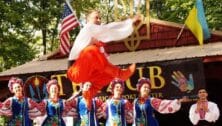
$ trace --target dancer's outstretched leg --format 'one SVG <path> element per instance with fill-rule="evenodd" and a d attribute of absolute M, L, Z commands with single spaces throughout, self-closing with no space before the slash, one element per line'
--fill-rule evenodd
<path fill-rule="evenodd" d="M 104 70 L 104 72 L 108 74 L 110 76 L 114 78 L 112 79 L 117 78 L 119 78 L 125 81 L 126 80 L 132 76 L 135 71 L 136 67 L 136 66 L 135 64 L 131 64 L 127 69 L 121 69 L 118 67 L 109 63 L 108 66 L 107 64 Z"/>

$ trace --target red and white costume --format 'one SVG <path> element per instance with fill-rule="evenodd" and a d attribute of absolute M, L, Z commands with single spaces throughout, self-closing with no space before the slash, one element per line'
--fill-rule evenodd
<path fill-rule="evenodd" d="M 190 121 L 191 121 L 193 125 L 197 125 L 199 122 L 200 121 L 204 120 L 210 123 L 213 123 L 217 121 L 220 115 L 220 114 L 217 104 L 214 103 L 209 101 L 206 101 L 207 107 L 208 107 L 208 111 L 206 112 L 201 110 L 197 111 L 197 104 L 193 104 L 190 109 L 189 114 Z"/>
<path fill-rule="evenodd" d="M 163 100 L 156 98 L 149 98 L 145 99 L 140 97 L 134 100 L 134 119 L 133 126 L 159 126 L 158 122 L 155 117 L 153 112 L 154 110 L 158 111 L 158 112 L 163 114 L 174 113 L 178 111 L 180 109 L 181 105 L 178 101 L 179 100 Z"/>
<path fill-rule="evenodd" d="M 106 43 L 123 39 L 129 36 L 133 31 L 133 22 L 130 18 L 126 20 L 121 22 L 114 22 L 109 24 L 103 25 L 98 25 L 89 23 L 82 29 L 81 30 L 76 39 L 73 46 L 69 56 L 69 60 L 75 60 L 75 61 L 72 66 L 68 69 L 67 74 L 68 78 L 73 82 L 80 83 L 86 82 L 90 82 L 92 83 L 92 87 L 88 93 L 89 93 L 89 97 L 94 97 L 97 92 L 105 86 L 116 77 L 120 76 L 124 74 L 124 72 L 129 75 L 131 73 L 128 69 L 124 71 L 119 68 L 118 67 L 113 65 L 108 61 L 107 56 L 103 47 L 105 42 Z M 99 42 L 95 42 L 95 40 L 97 41 Z M 127 79 L 126 76 L 125 79 Z"/>
<path fill-rule="evenodd" d="M 72 48 L 69 56 L 69 60 L 75 60 L 79 57 L 82 50 L 86 47 L 90 45 L 91 45 L 91 39 L 94 38 L 105 43 L 112 42 L 110 41 L 115 41 L 123 39 L 129 36 L 133 31 L 133 22 L 131 19 L 127 19 L 127 20 L 120 22 L 115 22 L 104 25 L 98 25 L 90 23 L 86 24 L 84 28 L 82 29 L 81 30 L 76 39 Z"/>
<path fill-rule="evenodd" d="M 178 111 L 181 107 L 181 103 L 179 103 L 179 101 L 177 99 L 173 100 L 165 100 L 164 98 L 164 100 L 156 98 L 150 98 L 151 100 L 151 104 L 155 110 L 159 112 L 160 113 L 165 114 L 170 113 L 174 113 Z"/>

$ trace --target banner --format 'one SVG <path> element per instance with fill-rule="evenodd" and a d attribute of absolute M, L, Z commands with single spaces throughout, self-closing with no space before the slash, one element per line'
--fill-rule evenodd
<path fill-rule="evenodd" d="M 150 78 L 151 84 L 151 96 L 156 97 L 163 99 L 165 98 L 170 99 L 180 98 L 186 96 L 192 99 L 196 99 L 197 91 L 201 88 L 205 88 L 205 82 L 202 59 L 197 58 L 193 59 L 175 60 L 172 61 L 154 62 L 137 64 L 137 69 L 133 76 L 129 79 L 126 82 L 124 94 L 124 97 L 130 100 L 136 99 L 138 93 L 136 89 L 137 80 L 141 77 L 145 77 Z M 79 90 L 80 87 L 79 84 L 72 83 L 67 79 L 66 75 L 66 71 L 60 71 L 55 73 L 50 73 L 32 76 L 27 78 L 25 82 L 25 94 L 30 97 L 37 101 L 47 97 L 46 89 L 45 86 L 48 80 L 51 78 L 57 79 L 59 84 L 61 88 L 60 93 L 61 98 L 68 98 L 72 96 L 72 94 Z M 111 95 L 109 91 L 109 86 L 107 86 L 97 95 L 103 100 L 107 99 Z"/>

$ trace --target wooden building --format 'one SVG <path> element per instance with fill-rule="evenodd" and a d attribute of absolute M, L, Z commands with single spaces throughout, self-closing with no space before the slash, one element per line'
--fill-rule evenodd
<path fill-rule="evenodd" d="M 205 87 L 209 92 L 209 100 L 216 102 L 218 105 L 220 110 L 222 111 L 222 92 L 219 90 L 222 89 L 222 32 L 218 31 L 211 31 L 211 38 L 205 41 L 203 46 L 199 45 L 197 40 L 189 30 L 185 28 L 179 39 L 177 41 L 176 39 L 182 27 L 181 24 L 154 19 L 151 18 L 149 28 L 145 22 L 138 22 L 136 27 L 135 33 L 125 40 L 118 42 L 107 43 L 106 50 L 110 55 L 111 62 L 124 68 L 125 67 L 132 63 L 137 63 L 137 70 L 133 76 L 126 82 L 127 88 L 125 94 L 128 99 L 133 100 L 136 96 L 135 85 L 139 77 L 143 76 L 151 78 L 153 94 L 153 96 L 163 98 L 178 98 L 185 95 L 192 97 L 194 100 L 198 89 Z M 1 101 L 10 96 L 7 86 L 8 81 L 11 76 L 20 76 L 25 82 L 26 95 L 33 98 L 42 99 L 48 95 L 43 92 L 36 92 L 35 88 L 37 87 L 44 91 L 44 84 L 51 78 L 57 78 L 63 90 L 59 94 L 65 98 L 66 98 L 72 95 L 79 87 L 71 83 L 66 77 L 66 72 L 68 65 L 67 57 L 62 57 L 59 52 L 54 52 L 52 53 L 17 67 L 4 71 L 0 75 L 0 90 L 1 94 L 0 99 Z M 178 126 L 190 126 L 191 124 L 188 118 L 188 109 L 193 102 L 183 104 L 183 105 L 181 110 L 175 114 L 163 115 L 156 113 L 157 119 L 159 120 L 160 126 L 167 125 Z M 175 80 L 171 77 L 174 71 L 179 71 L 183 72 L 188 82 L 191 74 L 193 78 L 194 89 L 184 92 L 181 91 L 170 83 Z M 104 92 L 100 94 L 102 99 L 106 99 L 106 88 Z M 221 116 L 216 125 L 222 124 L 222 119 Z M 30 84 L 32 89 L 30 91 Z"/>

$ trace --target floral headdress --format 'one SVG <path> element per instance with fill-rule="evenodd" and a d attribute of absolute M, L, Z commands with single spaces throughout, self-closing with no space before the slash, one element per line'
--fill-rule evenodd
<path fill-rule="evenodd" d="M 150 89 L 151 85 L 149 78 L 147 78 L 143 77 L 139 79 L 137 85 L 136 83 L 137 89 L 137 91 L 141 91 L 140 90 L 143 84 L 148 84 Z"/>
<path fill-rule="evenodd" d="M 123 91 L 125 87 L 125 83 L 124 80 L 117 78 L 115 78 L 112 82 L 111 80 L 110 86 L 111 84 L 110 88 L 111 86 L 111 92 L 113 93 L 114 88 L 116 84 L 121 84 L 121 86 L 123 89 Z"/>
<path fill-rule="evenodd" d="M 13 84 L 16 84 L 17 83 L 21 85 L 21 87 L 23 87 L 23 83 L 22 79 L 21 79 L 17 77 L 11 77 L 8 83 L 8 87 L 11 93 L 12 91 L 13 93 Z"/>
<path fill-rule="evenodd" d="M 49 92 L 50 88 L 52 85 L 56 85 L 60 91 L 60 86 L 58 85 L 58 81 L 56 79 L 52 79 L 51 81 L 50 79 L 46 85 L 47 92 Z"/>

